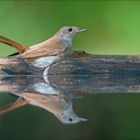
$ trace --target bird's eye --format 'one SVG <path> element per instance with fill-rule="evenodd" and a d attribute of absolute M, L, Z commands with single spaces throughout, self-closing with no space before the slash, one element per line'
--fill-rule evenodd
<path fill-rule="evenodd" d="M 68 120 L 72 122 L 74 120 L 72 118 L 68 118 L 70 119 Z"/>
<path fill-rule="evenodd" d="M 71 32 L 72 30 L 72 28 L 68 28 L 68 31 Z"/>

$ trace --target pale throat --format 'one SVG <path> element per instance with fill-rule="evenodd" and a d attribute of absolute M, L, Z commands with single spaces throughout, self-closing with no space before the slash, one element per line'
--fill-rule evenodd
<path fill-rule="evenodd" d="M 61 36 L 61 40 L 65 42 L 67 44 L 68 44 L 69 47 L 71 47 L 72 43 L 72 38 L 71 37 L 63 36 L 65 35 Z"/>

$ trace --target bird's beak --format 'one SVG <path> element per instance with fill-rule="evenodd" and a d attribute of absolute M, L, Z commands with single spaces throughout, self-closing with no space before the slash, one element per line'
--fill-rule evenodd
<path fill-rule="evenodd" d="M 83 118 L 79 118 L 80 121 L 88 121 L 88 119 Z"/>
<path fill-rule="evenodd" d="M 87 29 L 83 29 L 79 28 L 78 31 L 79 32 L 87 31 Z"/>

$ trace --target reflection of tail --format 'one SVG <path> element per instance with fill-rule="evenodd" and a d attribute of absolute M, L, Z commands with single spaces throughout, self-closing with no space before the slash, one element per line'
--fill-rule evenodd
<path fill-rule="evenodd" d="M 27 104 L 28 103 L 27 100 L 23 99 L 24 98 L 19 98 L 16 102 L 12 103 L 0 108 L 0 116 L 5 114 L 11 111 L 23 106 Z"/>

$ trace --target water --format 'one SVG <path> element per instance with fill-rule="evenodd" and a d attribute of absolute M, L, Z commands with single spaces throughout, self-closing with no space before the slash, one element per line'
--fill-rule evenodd
<path fill-rule="evenodd" d="M 35 76 L 7 76 L 1 77 L 0 84 L 0 106 L 4 106 L 10 103 L 16 103 L 12 106 L 16 107 L 20 100 L 16 102 L 18 98 L 25 99 L 21 101 L 28 101 L 26 105 L 13 110 L 8 112 L 6 107 L 0 110 L 1 117 L 0 118 L 0 140 L 19 140 L 17 139 L 26 140 L 36 140 L 57 139 L 69 139 L 73 140 L 80 139 L 93 139 L 105 139 L 109 140 L 130 139 L 140 139 L 140 132 L 139 134 L 140 126 L 140 113 L 139 109 L 140 105 L 139 82 L 139 77 L 116 77 L 113 79 L 112 75 L 97 76 L 51 76 L 47 77 Z M 78 118 L 83 118 L 88 119 L 78 122 Z M 6 110 L 7 112 L 3 112 Z"/>

